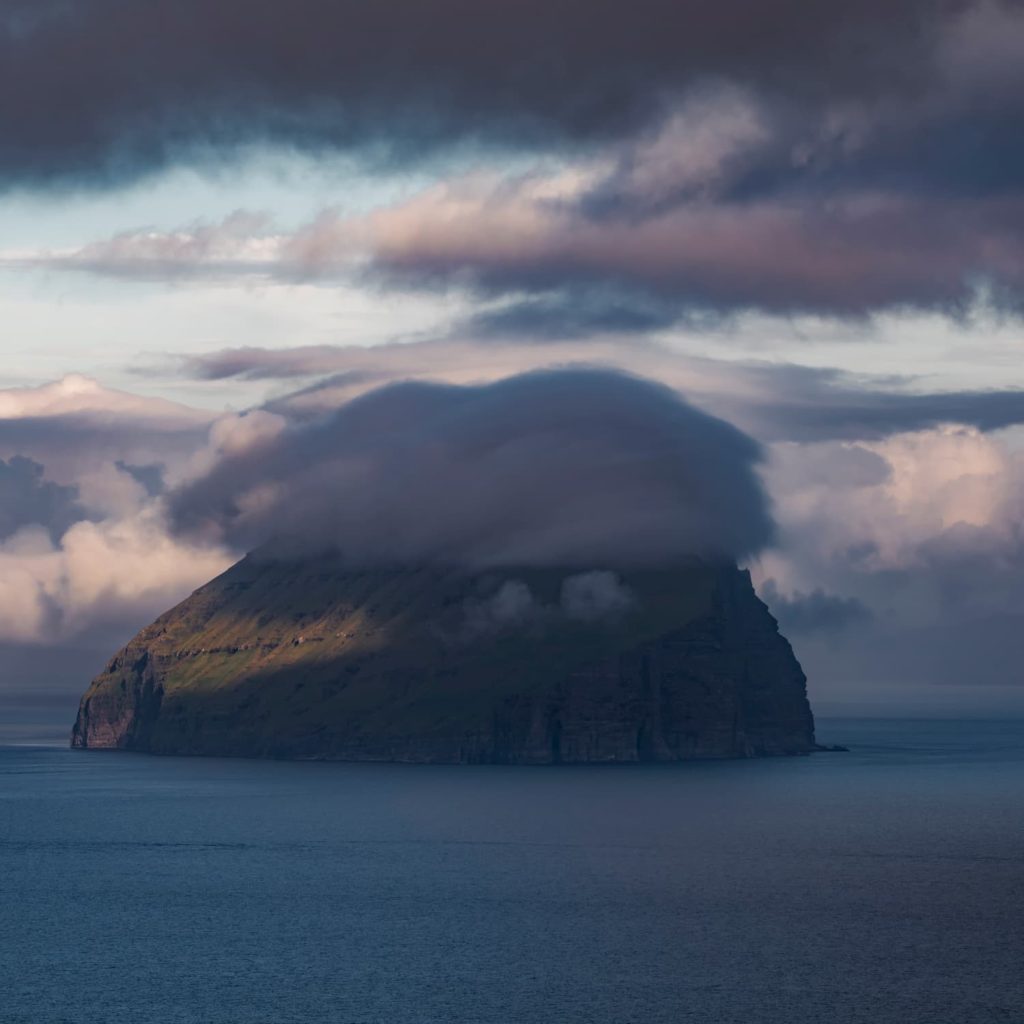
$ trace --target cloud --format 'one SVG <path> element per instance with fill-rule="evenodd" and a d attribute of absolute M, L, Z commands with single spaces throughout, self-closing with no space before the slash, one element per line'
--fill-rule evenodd
<path fill-rule="evenodd" d="M 184 376 L 199 380 L 287 380 L 305 377 L 342 377 L 344 382 L 356 384 L 368 382 L 370 387 L 381 378 L 392 381 L 435 371 L 442 379 L 452 370 L 459 355 L 474 362 L 477 372 L 485 375 L 494 358 L 494 351 L 486 355 L 468 344 L 421 343 L 360 346 L 317 345 L 270 349 L 248 346 L 220 350 L 181 357 L 179 364 Z M 522 362 L 520 346 L 515 346 L 516 356 Z"/>
<path fill-rule="evenodd" d="M 0 540 L 6 539 L 24 527 L 35 524 L 44 528 L 52 539 L 58 539 L 71 524 L 86 517 L 86 512 L 78 502 L 79 494 L 77 488 L 65 486 L 44 479 L 45 466 L 22 456 L 14 456 L 8 461 L 0 460 Z"/>
<path fill-rule="evenodd" d="M 1016 129 L 1022 107 L 1018 53 L 1024 17 L 1016 0 L 975 0 L 954 4 L 914 0 L 897 5 L 871 0 L 841 9 L 806 0 L 783 0 L 768 6 L 749 0 L 697 5 L 660 0 L 568 0 L 555 6 L 531 0 L 499 0 L 472 11 L 462 0 L 298 0 L 287 9 L 235 0 L 185 0 L 159 8 L 123 0 L 41 0 L 31 5 L 8 0 L 0 24 L 0 89 L 20 99 L 0 111 L 0 183 L 118 183 L 182 161 L 207 164 L 266 144 L 312 152 L 355 151 L 380 165 L 422 163 L 431 153 L 486 152 L 489 147 L 589 155 L 600 146 L 635 138 L 644 163 L 635 175 L 630 160 L 612 161 L 644 198 L 670 197 L 680 188 L 733 187 L 742 192 L 820 190 L 855 179 L 868 187 L 908 180 L 949 191 L 1020 182 L 1024 153 Z M 668 125 L 657 140 L 651 132 L 660 121 Z"/>
<path fill-rule="evenodd" d="M 681 315 L 678 309 L 628 295 L 588 294 L 574 293 L 552 295 L 484 306 L 452 327 L 452 335 L 482 340 L 492 339 L 517 340 L 522 343 L 586 339 L 608 335 L 617 336 L 647 333 L 668 328 L 680 321 Z"/>
<path fill-rule="evenodd" d="M 133 476 L 110 463 L 82 470 L 71 485 L 60 485 L 45 478 L 45 467 L 20 455 L 0 464 L 0 642 L 61 644 L 92 630 L 131 632 L 215 573 L 227 567 L 231 559 L 223 550 L 192 545 L 169 536 L 160 505 Z"/>
<path fill-rule="evenodd" d="M 299 0 L 309 16 L 301 22 L 250 11 L 228 37 L 207 4 L 196 23 L 181 21 L 192 0 L 159 17 L 118 0 L 94 0 L 8 44 L 15 68 L 32 80 L 37 68 L 17 62 L 34 48 L 92 38 L 112 85 L 119 73 L 140 74 L 91 22 L 101 10 L 137 27 L 149 74 L 122 92 L 96 97 L 83 85 L 74 137 L 96 130 L 79 155 L 89 166 L 123 174 L 201 148 L 205 154 L 266 138 L 323 149 L 368 145 L 421 154 L 424 145 L 457 146 L 432 168 L 439 180 L 418 194 L 364 214 L 328 209 L 300 228 L 278 228 L 263 214 L 239 210 L 219 222 L 196 222 L 171 232 L 140 228 L 66 252 L 8 255 L 7 261 L 70 268 L 124 277 L 174 279 L 184 276 L 318 282 L 371 281 L 394 289 L 448 288 L 509 307 L 481 311 L 480 330 L 508 330 L 508 317 L 540 335 L 574 336 L 587 329 L 650 330 L 696 314 L 732 315 L 746 311 L 862 318 L 882 310 L 928 310 L 962 316 L 981 293 L 991 305 L 1020 315 L 1024 290 L 1024 146 L 1016 127 L 1024 113 L 1024 91 L 1013 42 L 1024 37 L 1024 10 L 1014 2 L 863 4 L 839 12 L 802 0 L 765 10 L 746 0 L 727 0 L 720 12 L 651 0 L 630 7 L 617 0 L 571 0 L 554 12 L 501 0 L 482 21 L 453 0 L 355 5 Z M 518 150 L 513 170 L 484 143 L 501 140 Z M 328 55 L 310 26 L 340 24 Z M 32 118 L 35 146 L 59 118 Z M 287 38 L 303 59 L 271 63 Z M 341 39 L 356 39 L 361 53 L 345 62 Z M 215 0 L 213 10 L 232 15 L 239 0 Z M 388 47 L 362 51 L 387 26 Z M 15 166 L 17 138 L 0 128 Z M 44 63 L 49 75 L 80 59 Z M 159 32 L 141 35 L 149 21 L 159 21 Z M 176 106 L 190 94 L 186 121 Z"/>
<path fill-rule="evenodd" d="M 165 280 L 197 274 L 239 275 L 248 271 L 272 270 L 279 239 L 269 232 L 272 223 L 267 215 L 239 209 L 216 223 L 196 222 L 176 232 L 166 232 L 144 229 L 121 232 L 108 239 L 92 243 L 66 254 L 54 254 L 40 262 L 82 269 L 117 277 Z"/>
<path fill-rule="evenodd" d="M 568 370 L 529 374 L 475 387 L 414 383 L 392 385 L 356 398 L 329 416 L 282 428 L 216 459 L 210 469 L 168 496 L 170 515 L 179 535 L 210 538 L 246 550 L 274 539 L 287 549 L 339 548 L 352 562 L 414 564 L 437 562 L 476 566 L 661 564 L 691 557 L 737 558 L 771 541 L 772 521 L 755 472 L 761 449 L 738 430 L 687 405 L 669 388 L 609 371 Z"/>
<path fill-rule="evenodd" d="M 1018 486 L 1024 464 L 1005 438 L 984 434 L 974 428 L 950 425 L 935 429 L 896 434 L 881 441 L 850 443 L 827 442 L 807 445 L 782 444 L 771 447 L 772 485 L 777 494 L 788 491 L 782 535 L 791 546 L 822 560 L 831 560 L 867 573 L 900 570 L 932 560 L 937 549 L 951 556 L 969 542 L 998 547 L 1014 543 L 1024 493 Z"/>
<path fill-rule="evenodd" d="M 476 581 L 477 588 L 485 591 L 485 595 L 471 598 L 465 603 L 462 638 L 470 641 L 493 633 L 524 630 L 538 632 L 564 624 L 566 620 L 592 624 L 615 619 L 636 606 L 636 597 L 616 573 L 605 570 L 593 570 L 566 576 L 561 580 L 558 603 L 547 603 L 536 597 L 528 584 L 519 579 L 504 579 L 499 582 L 492 577 L 483 576 Z"/>
<path fill-rule="evenodd" d="M 68 252 L 16 256 L 14 263 L 63 267 L 122 277 L 171 279 L 185 275 L 258 277 L 310 282 L 367 281 L 402 290 L 453 288 L 483 300 L 512 299 L 507 307 L 480 311 L 482 329 L 518 327 L 524 334 L 572 336 L 603 327 L 626 332 L 657 329 L 692 315 L 726 315 L 755 310 L 775 315 L 812 314 L 858 318 L 886 310 L 932 310 L 964 317 L 982 296 L 987 303 L 1019 314 L 1024 293 L 1024 195 L 937 196 L 912 194 L 893 189 L 851 189 L 733 198 L 687 192 L 647 210 L 609 205 L 610 178 L 595 182 L 574 178 L 567 193 L 563 174 L 514 178 L 480 174 L 440 183 L 401 203 L 350 217 L 330 209 L 293 232 L 258 230 L 263 221 L 236 212 L 220 225 L 200 225 L 170 233 L 130 232 Z"/>
<path fill-rule="evenodd" d="M 781 314 L 813 312 L 835 316 L 859 316 L 886 309 L 967 310 L 984 283 L 995 301 L 1017 309 L 1022 293 L 1024 199 L 1014 196 L 935 199 L 875 190 L 832 192 L 823 196 L 791 195 L 729 201 L 689 198 L 641 217 L 633 212 L 591 214 L 586 195 L 556 203 L 535 196 L 533 180 L 487 185 L 460 181 L 437 188 L 356 225 L 325 220 L 295 240 L 294 259 L 313 274 L 345 267 L 355 247 L 366 244 L 370 269 L 391 283 L 409 286 L 456 284 L 488 295 L 599 287 L 634 290 L 684 310 L 725 311 L 758 310 Z"/>
<path fill-rule="evenodd" d="M 68 528 L 56 544 L 45 530 L 28 526 L 0 543 L 0 641 L 34 642 L 55 645 L 95 628 L 109 629 L 119 623 L 127 635 L 182 598 L 198 584 L 226 569 L 231 560 L 223 551 L 181 543 L 168 536 L 158 510 L 149 507 L 127 517 L 99 522 L 79 521 Z"/>
<path fill-rule="evenodd" d="M 143 465 L 132 465 L 118 459 L 114 465 L 117 470 L 128 475 L 137 483 L 142 486 L 150 497 L 160 496 L 166 489 L 166 484 L 164 479 L 165 465 L 158 463 Z"/>
<path fill-rule="evenodd" d="M 186 357 L 181 362 L 182 372 L 198 379 L 291 380 L 310 378 L 303 387 L 272 399 L 267 408 L 290 417 L 314 417 L 357 395 L 386 383 L 414 379 L 475 384 L 530 370 L 601 366 L 630 371 L 665 383 L 688 396 L 698 406 L 736 424 L 762 441 L 876 440 L 894 434 L 958 423 L 991 432 L 1024 422 L 1024 390 L 1012 388 L 997 390 L 923 391 L 917 378 L 849 374 L 835 369 L 781 363 L 728 361 L 688 356 L 666 345 L 637 337 L 627 343 L 601 336 L 565 340 L 556 346 L 519 343 L 515 338 L 489 337 L 484 345 L 464 338 L 373 346 L 319 346 L 284 349 L 235 348 Z"/>
<path fill-rule="evenodd" d="M 35 387 L 0 389 L 0 459 L 23 455 L 43 464 L 52 479 L 67 484 L 81 474 L 120 460 L 135 465 L 182 460 L 203 443 L 213 417 L 211 413 L 161 399 L 145 397 L 103 387 L 93 379 L 71 374 L 58 381 Z"/>
<path fill-rule="evenodd" d="M 1018 3 L 1002 3 L 995 0 L 986 0 L 965 6 L 961 18 L 941 25 L 936 60 L 948 82 L 990 95 L 1000 95 L 1008 88 L 1024 84 L 1024 74 L 1019 57 L 1024 41 L 1024 8 Z"/>
<path fill-rule="evenodd" d="M 68 374 L 59 380 L 36 387 L 17 387 L 0 390 L 0 422 L 27 419 L 36 420 L 59 417 L 87 416 L 104 417 L 109 421 L 130 419 L 143 426 L 162 427 L 169 430 L 185 428 L 208 422 L 209 415 L 198 410 L 162 399 L 145 397 L 104 387 L 92 378 L 78 374 Z"/>
<path fill-rule="evenodd" d="M 550 611 L 536 600 L 529 586 L 521 580 L 503 580 L 492 593 L 483 598 L 472 598 L 466 601 L 461 633 L 462 638 L 470 641 L 505 631 L 539 627 Z"/>
<path fill-rule="evenodd" d="M 952 424 L 971 425 L 983 431 L 994 431 L 1024 422 L 1024 392 L 1019 389 L 959 391 L 919 393 L 852 385 L 839 374 L 823 373 L 805 396 L 793 396 L 789 404 L 770 399 L 760 404 L 754 415 L 779 422 L 772 435 L 778 440 L 798 438 L 808 440 L 839 439 L 859 440 L 878 439 L 893 434 Z"/>
<path fill-rule="evenodd" d="M 830 594 L 819 587 L 807 594 L 798 590 L 789 595 L 784 595 L 778 590 L 774 580 L 769 579 L 761 586 L 761 596 L 778 620 L 783 631 L 798 634 L 818 632 L 832 633 L 863 623 L 873 617 L 870 609 L 859 599 Z"/>
<path fill-rule="evenodd" d="M 0 90 L 19 99 L 0 110 L 0 176 L 10 181 L 124 179 L 191 155 L 195 159 L 265 141 L 319 151 L 333 147 L 383 149 L 393 161 L 454 144 L 555 145 L 590 142 L 642 126 L 664 96 L 715 78 L 735 81 L 745 88 L 784 97 L 867 98 L 887 88 L 905 90 L 928 79 L 934 25 L 948 23 L 931 3 L 890 4 L 869 0 L 838 14 L 810 0 L 785 0 L 769 9 L 753 0 L 694 6 L 662 0 L 571 0 L 554 6 L 534 0 L 502 0 L 478 8 L 456 0 L 385 0 L 372 4 L 340 0 L 296 0 L 286 8 L 229 0 L 184 0 L 160 7 L 123 0 L 43 0 L 31 6 L 8 1 L 0 26 Z"/>
<path fill-rule="evenodd" d="M 208 433 L 211 416 L 184 406 L 107 389 L 87 378 L 73 376 L 40 387 L 0 389 L 0 644 L 64 646 L 96 631 L 121 639 L 230 562 L 225 552 L 177 541 L 168 534 L 157 496 L 164 476 L 182 472 Z"/>
<path fill-rule="evenodd" d="M 631 590 L 624 585 L 616 573 L 605 570 L 593 570 L 589 572 L 567 577 L 562 584 L 560 605 L 564 614 L 570 618 L 585 621 L 594 621 L 617 616 L 635 605 L 635 597 Z"/>
<path fill-rule="evenodd" d="M 912 686 L 947 686 L 969 707 L 973 689 L 1019 685 L 1015 666 L 1024 633 L 1024 541 L 1024 466 L 1017 432 L 984 434 L 974 428 L 949 426 L 894 435 L 880 441 L 773 445 L 766 480 L 775 500 L 779 525 L 779 545 L 759 559 L 755 573 L 785 628 L 792 628 L 805 669 L 826 693 L 891 702 Z"/>

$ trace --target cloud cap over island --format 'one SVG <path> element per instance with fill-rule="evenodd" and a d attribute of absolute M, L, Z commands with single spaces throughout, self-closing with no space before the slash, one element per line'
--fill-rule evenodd
<path fill-rule="evenodd" d="M 290 551 L 336 548 L 354 562 L 374 564 L 576 565 L 586 569 L 663 563 L 696 557 L 734 560 L 759 550 L 772 540 L 774 526 L 756 468 L 761 459 L 760 445 L 730 425 L 690 406 L 668 387 L 612 371 L 566 370 L 526 374 L 475 387 L 411 382 L 391 385 L 359 397 L 325 418 L 296 425 L 267 413 L 254 413 L 252 439 L 220 449 L 207 470 L 168 496 L 169 515 L 176 530 L 246 550 L 274 539 Z"/>

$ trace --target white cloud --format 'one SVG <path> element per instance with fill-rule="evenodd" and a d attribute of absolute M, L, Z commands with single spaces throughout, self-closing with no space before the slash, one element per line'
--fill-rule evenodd
<path fill-rule="evenodd" d="M 64 503 L 54 513 L 53 502 L 37 501 L 40 517 L 49 510 L 47 522 L 24 523 L 0 544 L 0 641 L 59 644 L 98 626 L 124 624 L 128 634 L 228 565 L 232 558 L 222 549 L 202 548 L 173 539 L 167 532 L 159 503 L 118 460 L 124 455 L 180 473 L 205 433 L 210 414 L 181 405 L 109 389 L 86 377 L 70 376 L 40 387 L 0 390 L 0 448 L 35 459 L 36 489 L 43 497 L 59 495 Z"/>
<path fill-rule="evenodd" d="M 163 427 L 167 429 L 186 428 L 207 422 L 210 414 L 180 404 L 157 398 L 147 398 L 105 387 L 93 378 L 79 374 L 68 374 L 59 380 L 34 387 L 0 389 L 0 421 L 30 418 L 84 416 L 101 417 L 105 422 L 122 421 Z"/>
<path fill-rule="evenodd" d="M 188 594 L 193 588 L 227 568 L 233 559 L 223 551 L 193 547 L 170 539 L 157 512 L 150 507 L 128 518 L 97 523 L 82 521 L 72 526 L 55 545 L 43 531 L 29 526 L 0 545 L 0 640 L 57 644 L 96 626 L 124 620 L 140 626 Z"/>
<path fill-rule="evenodd" d="M 614 571 L 595 570 L 567 577 L 562 583 L 560 602 L 561 609 L 568 618 L 586 621 L 594 621 L 613 617 L 626 611 L 635 604 L 635 596 Z"/>
<path fill-rule="evenodd" d="M 950 544 L 967 533 L 984 539 L 987 547 L 1016 546 L 1024 499 L 1024 460 L 1001 437 L 964 426 L 946 426 L 930 430 L 897 434 L 878 442 L 776 445 L 767 477 L 784 533 L 790 540 L 790 547 L 815 566 L 838 562 L 869 573 L 908 568 L 929 557 L 934 544 Z M 814 579 L 792 580 L 794 586 L 811 587 Z"/>
<path fill-rule="evenodd" d="M 812 598 L 848 612 L 843 630 L 803 631 L 800 616 L 788 615 L 792 639 L 816 693 L 837 706 L 907 709 L 933 686 L 946 687 L 950 701 L 967 711 L 1008 706 L 1019 683 L 1020 641 L 1024 629 L 1024 457 L 1014 430 L 985 434 L 971 428 L 949 426 L 894 435 L 878 442 L 775 445 L 766 476 L 780 526 L 780 546 L 762 556 L 754 567 L 755 580 L 784 613 Z"/>

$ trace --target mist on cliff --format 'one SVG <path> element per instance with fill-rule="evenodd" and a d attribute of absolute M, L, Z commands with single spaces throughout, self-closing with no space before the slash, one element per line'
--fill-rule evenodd
<path fill-rule="evenodd" d="M 356 565 L 434 563 L 470 566 L 564 565 L 584 568 L 666 564 L 695 557 L 733 560 L 754 553 L 772 541 L 774 525 L 757 470 L 762 454 L 759 444 L 732 426 L 689 405 L 671 388 L 618 372 L 574 369 L 529 373 L 478 386 L 412 382 L 394 384 L 360 396 L 324 418 L 299 423 L 261 411 L 237 419 L 215 436 L 192 477 L 167 496 L 168 515 L 176 533 L 247 551 L 273 541 L 276 549 L 295 556 L 334 549 Z"/>

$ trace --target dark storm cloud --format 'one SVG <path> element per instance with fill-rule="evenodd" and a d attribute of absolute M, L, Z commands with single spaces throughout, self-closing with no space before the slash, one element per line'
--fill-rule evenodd
<path fill-rule="evenodd" d="M 380 142 L 401 150 L 453 140 L 529 141 L 607 137 L 641 122 L 662 96 L 709 77 L 725 77 L 786 95 L 815 96 L 817 102 L 919 86 L 937 20 L 948 5 L 920 0 L 897 5 L 871 0 L 839 9 L 810 0 L 726 0 L 715 4 L 672 0 L 567 0 L 561 3 L 522 0 L 476 3 L 465 0 L 295 0 L 287 4 L 231 0 L 183 0 L 158 4 L 124 0 L 7 3 L 0 22 L 0 167 L 7 180 L 139 173 L 191 148 L 273 139 L 314 148 Z"/>
<path fill-rule="evenodd" d="M 43 527 L 55 543 L 72 524 L 88 517 L 78 501 L 78 489 L 73 486 L 62 486 L 45 478 L 45 466 L 22 456 L 15 456 L 6 461 L 0 459 L 0 540 L 6 539 L 24 527 L 33 526 Z"/>
<path fill-rule="evenodd" d="M 212 537 L 244 550 L 276 537 L 287 549 L 337 547 L 355 562 L 408 564 L 427 561 L 477 565 L 566 565 L 616 567 L 694 557 L 733 558 L 758 550 L 772 539 L 773 525 L 755 468 L 762 456 L 757 444 L 734 428 L 687 405 L 667 387 L 608 371 L 564 371 L 529 374 L 475 387 L 417 383 L 391 385 L 356 399 L 325 419 L 273 432 L 254 430 L 256 441 L 223 454 L 206 474 L 168 496 L 169 514 L 178 532 Z"/>

